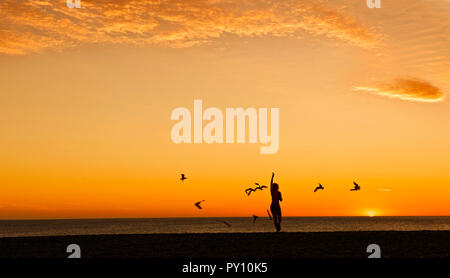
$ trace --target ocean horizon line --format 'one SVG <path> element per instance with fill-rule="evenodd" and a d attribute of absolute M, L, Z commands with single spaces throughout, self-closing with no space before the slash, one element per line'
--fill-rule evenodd
<path fill-rule="evenodd" d="M 194 217 L 95 217 L 55 218 L 24 218 L 4 219 L 0 219 L 0 221 L 38 221 L 77 220 L 131 220 L 154 219 L 213 219 L 224 218 L 231 219 L 235 218 L 236 219 L 251 218 L 251 216 L 198 216 Z M 437 217 L 450 217 L 450 215 L 381 215 L 369 216 L 365 215 L 347 216 L 341 216 L 332 215 L 328 216 L 283 216 L 283 218 L 412 218 L 421 217 L 425 218 L 430 217 L 436 218 Z M 266 216 L 260 216 L 260 218 L 269 218 Z"/>

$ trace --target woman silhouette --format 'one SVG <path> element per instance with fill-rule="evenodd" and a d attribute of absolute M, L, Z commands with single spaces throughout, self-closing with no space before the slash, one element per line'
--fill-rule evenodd
<path fill-rule="evenodd" d="M 274 223 L 274 225 L 278 233 L 281 229 L 281 217 L 282 219 L 280 203 L 278 202 L 282 201 L 282 197 L 280 191 L 279 192 L 279 187 L 277 183 L 273 183 L 274 175 L 274 173 L 272 173 L 271 184 L 271 192 L 272 202 L 270 208 L 273 217 Z"/>

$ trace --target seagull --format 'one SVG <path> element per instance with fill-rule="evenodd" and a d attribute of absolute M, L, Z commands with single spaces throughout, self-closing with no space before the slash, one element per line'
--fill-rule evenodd
<path fill-rule="evenodd" d="M 230 225 L 228 222 L 221 220 L 215 220 L 218 222 L 224 223 L 226 226 L 231 227 L 231 223 Z"/>
<path fill-rule="evenodd" d="M 203 200 L 199 201 L 194 204 L 198 209 L 202 209 L 202 206 L 201 208 L 200 203 L 204 202 L 206 200 Z"/>
<path fill-rule="evenodd" d="M 352 189 L 349 190 L 351 191 L 359 191 L 361 189 L 359 185 L 355 182 L 353 182 L 354 186 L 354 188 Z"/>
<path fill-rule="evenodd" d="M 254 184 L 258 186 L 254 188 L 255 191 L 259 189 L 259 190 L 263 190 L 263 189 L 268 187 L 264 185 L 260 185 L 257 183 Z"/>
<path fill-rule="evenodd" d="M 254 188 L 247 188 L 245 191 L 248 196 L 252 193 L 250 192 L 255 192 L 257 190 L 263 190 L 263 189 L 268 187 L 264 185 L 259 185 L 259 183 L 256 183 L 254 184 L 258 186 Z"/>
<path fill-rule="evenodd" d="M 259 217 L 255 215 L 251 215 L 253 216 L 253 223 L 255 223 L 258 218 Z"/>
<path fill-rule="evenodd" d="M 245 191 L 245 192 L 248 196 L 252 193 L 250 192 L 254 192 L 256 190 L 252 188 L 247 188 Z"/>
<path fill-rule="evenodd" d="M 181 174 L 181 176 L 180 180 L 183 181 L 188 178 L 185 177 L 185 174 Z"/>
<path fill-rule="evenodd" d="M 268 215 L 270 220 L 272 220 L 272 217 L 269 210 L 267 210 Z"/>
<path fill-rule="evenodd" d="M 324 188 L 319 182 L 319 186 L 315 188 L 314 192 L 315 192 L 320 189 L 321 190 L 325 189 Z"/>

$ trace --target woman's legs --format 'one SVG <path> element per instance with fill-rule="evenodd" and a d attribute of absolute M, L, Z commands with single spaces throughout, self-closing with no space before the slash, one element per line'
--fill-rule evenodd
<path fill-rule="evenodd" d="M 281 210 L 279 206 L 271 206 L 271 210 L 274 222 L 274 225 L 277 231 L 277 232 L 281 230 L 281 225 L 280 227 L 281 219 Z"/>
<path fill-rule="evenodd" d="M 281 221 L 282 219 L 281 208 L 278 209 L 277 219 L 278 223 L 277 224 L 277 231 L 280 231 L 281 229 Z"/>
<path fill-rule="evenodd" d="M 270 208 L 272 215 L 274 223 L 275 229 L 277 226 L 278 220 L 277 222 L 278 213 L 275 205 L 272 204 Z"/>
<path fill-rule="evenodd" d="M 274 214 L 273 215 L 274 225 L 277 231 L 278 231 L 278 215 Z"/>

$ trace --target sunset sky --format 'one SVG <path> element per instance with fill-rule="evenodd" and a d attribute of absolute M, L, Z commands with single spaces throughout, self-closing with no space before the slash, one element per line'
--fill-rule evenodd
<path fill-rule="evenodd" d="M 265 215 L 270 203 L 269 190 L 247 196 L 243 190 L 257 183 L 269 185 L 272 171 L 283 195 L 282 212 L 286 216 L 424 215 L 450 215 L 450 36 L 450 0 L 383 0 L 381 9 L 368 9 L 365 0 L 240 0 L 193 0 L 189 1 L 151 0 L 81 0 L 81 9 L 68 9 L 65 0 L 4 0 L 0 5 L 0 219 L 115 217 L 196 217 Z M 259 153 L 260 144 L 174 144 L 169 135 L 175 122 L 170 119 L 171 111 L 179 106 L 193 110 L 194 99 L 202 99 L 204 108 L 251 107 L 280 108 L 280 145 L 277 154 L 263 155 Z M 350 192 L 353 180 L 361 184 L 361 192 Z M 319 182 L 325 186 L 325 191 L 312 193 Z M 204 199 L 203 210 L 196 209 L 193 204 Z M 189 178 L 183 182 L 179 180 L 181 172 Z"/>

